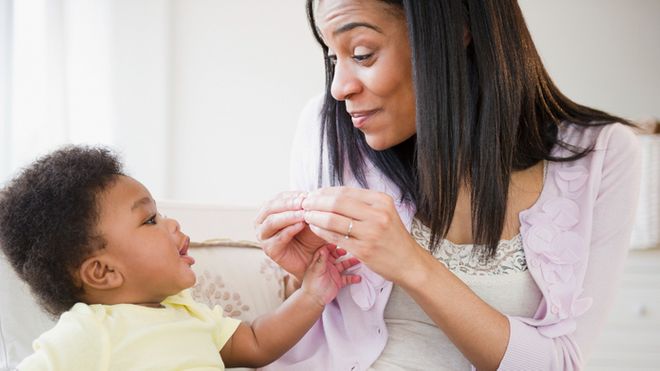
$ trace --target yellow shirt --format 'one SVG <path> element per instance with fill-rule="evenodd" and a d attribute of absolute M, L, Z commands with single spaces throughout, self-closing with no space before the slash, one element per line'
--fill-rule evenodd
<path fill-rule="evenodd" d="M 181 293 L 167 298 L 162 304 L 164 308 L 153 308 L 129 304 L 107 305 L 90 305 L 78 303 L 62 315 L 55 327 L 41 335 L 33 344 L 35 353 L 23 360 L 18 367 L 19 371 L 42 370 L 62 371 L 151 370 L 225 370 L 219 352 L 238 327 L 241 321 L 223 316 L 221 307 L 210 308 L 193 300 L 186 289 Z"/>

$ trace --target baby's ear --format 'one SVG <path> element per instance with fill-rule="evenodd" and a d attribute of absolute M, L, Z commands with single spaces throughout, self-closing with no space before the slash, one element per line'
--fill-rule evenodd
<path fill-rule="evenodd" d="M 86 287 L 97 290 L 111 290 L 120 287 L 123 283 L 124 278 L 120 271 L 118 270 L 111 257 L 105 254 L 100 254 L 87 258 L 80 267 L 79 276 L 83 286 Z"/>

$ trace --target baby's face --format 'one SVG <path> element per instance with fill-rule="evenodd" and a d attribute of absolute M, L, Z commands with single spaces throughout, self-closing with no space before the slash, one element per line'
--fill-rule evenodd
<path fill-rule="evenodd" d="M 164 299 L 194 285 L 196 279 L 191 267 L 195 260 L 187 254 L 190 237 L 181 232 L 179 224 L 176 220 L 162 217 L 157 211 L 156 205 L 149 192 L 143 185 L 131 177 L 119 176 L 116 181 L 100 195 L 100 216 L 98 230 L 107 242 L 106 253 L 111 254 L 124 278 L 124 285 L 122 289 L 129 290 L 125 293 L 136 303 L 158 303 Z"/>

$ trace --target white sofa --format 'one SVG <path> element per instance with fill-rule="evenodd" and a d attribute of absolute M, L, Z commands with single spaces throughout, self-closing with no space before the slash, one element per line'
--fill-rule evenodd
<path fill-rule="evenodd" d="M 249 321 L 262 313 L 270 311 L 283 301 L 282 272 L 257 248 L 255 243 L 246 241 L 254 240 L 252 221 L 257 211 L 253 209 L 198 205 L 173 202 L 159 202 L 159 210 L 168 216 L 178 219 L 193 241 L 215 240 L 205 244 L 197 244 L 190 252 L 196 259 L 194 269 L 198 275 L 198 281 L 193 292 L 198 299 L 211 305 L 217 304 L 223 306 L 227 315 Z M 660 364 L 660 247 L 646 246 L 650 248 L 633 250 L 628 260 L 621 290 L 613 312 L 594 350 L 587 370 L 657 370 Z M 53 321 L 39 310 L 25 285 L 17 277 L 4 260 L 0 258 L 0 371 L 11 370 L 25 356 L 31 352 L 31 343 L 39 334 L 53 325 Z"/>

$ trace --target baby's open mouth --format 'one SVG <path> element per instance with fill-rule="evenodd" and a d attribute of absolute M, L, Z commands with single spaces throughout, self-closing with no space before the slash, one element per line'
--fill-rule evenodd
<path fill-rule="evenodd" d="M 187 255 L 188 249 L 189 249 L 190 239 L 189 237 L 186 237 L 183 244 L 179 250 L 179 254 L 183 256 L 183 255 Z"/>
<path fill-rule="evenodd" d="M 179 255 L 186 261 L 191 265 L 195 262 L 193 258 L 187 254 L 189 247 L 190 243 L 190 239 L 187 235 L 182 245 L 179 249 Z"/>

